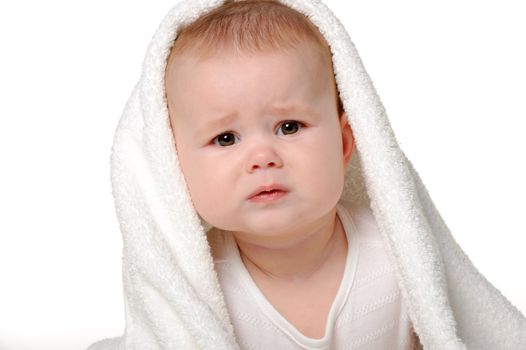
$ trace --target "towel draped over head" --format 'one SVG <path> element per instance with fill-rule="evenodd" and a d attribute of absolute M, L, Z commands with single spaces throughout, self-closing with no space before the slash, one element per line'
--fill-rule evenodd
<path fill-rule="evenodd" d="M 171 9 L 158 28 L 149 45 L 144 59 L 142 73 L 126 105 L 115 134 L 111 157 L 111 178 L 116 210 L 123 238 L 123 276 L 126 332 L 120 337 L 101 340 L 91 345 L 89 349 L 239 349 L 237 344 L 214 266 L 206 236 L 209 225 L 200 218 L 193 205 L 178 160 L 165 97 L 164 76 L 168 55 L 180 28 L 207 12 L 223 4 L 222 0 L 182 0 Z M 372 210 L 391 260 L 395 266 L 399 284 L 412 324 L 422 346 L 426 349 L 526 349 L 526 319 L 501 293 L 480 274 L 454 239 L 433 203 L 419 175 L 398 145 L 384 108 L 347 32 L 332 12 L 318 0 L 285 0 L 279 1 L 305 15 L 318 29 L 330 46 L 335 76 L 341 100 L 355 139 L 356 151 L 345 173 L 344 200 L 369 206 Z"/>

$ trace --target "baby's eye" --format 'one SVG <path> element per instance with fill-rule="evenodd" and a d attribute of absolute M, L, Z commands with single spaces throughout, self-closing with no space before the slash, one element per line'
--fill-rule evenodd
<path fill-rule="evenodd" d="M 300 128 L 304 126 L 301 122 L 295 121 L 287 121 L 283 123 L 282 123 L 279 129 L 280 130 L 282 130 L 284 135 L 287 135 L 296 133 L 298 130 Z"/>
<path fill-rule="evenodd" d="M 235 141 L 235 135 L 229 132 L 225 133 L 224 133 L 217 136 L 213 139 L 214 144 L 224 147 L 227 146 L 232 146 Z M 217 139 L 217 143 L 216 141 Z"/>

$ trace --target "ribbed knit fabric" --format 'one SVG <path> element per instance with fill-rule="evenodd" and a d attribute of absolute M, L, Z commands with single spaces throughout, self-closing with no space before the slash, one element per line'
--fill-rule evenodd
<path fill-rule="evenodd" d="M 369 208 L 362 207 L 354 209 L 348 205 L 337 204 L 337 212 L 346 234 L 348 245 L 347 258 L 343 278 L 330 310 L 324 337 L 317 339 L 306 337 L 282 316 L 265 297 L 251 277 L 240 257 L 238 248 L 232 234 L 223 232 L 212 238 L 218 251 L 214 262 L 232 321 L 237 339 L 242 349 L 380 349 L 412 349 L 416 342 L 411 323 L 405 308 L 398 286 L 394 269 L 384 251 L 380 236 Z"/>

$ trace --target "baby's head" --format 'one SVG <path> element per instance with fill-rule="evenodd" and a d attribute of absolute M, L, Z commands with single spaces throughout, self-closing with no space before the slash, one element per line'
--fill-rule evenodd
<path fill-rule="evenodd" d="M 354 142 L 338 93 L 333 72 L 330 48 L 316 27 L 302 14 L 275 1 L 228 1 L 223 5 L 199 18 L 180 32 L 168 59 L 165 77 L 167 102 L 179 160 L 194 206 L 201 217 L 211 225 L 224 230 L 274 236 L 299 230 L 316 222 L 321 217 L 334 211 L 343 189 L 345 169 L 351 157 Z M 265 195 L 251 197 L 264 185 L 278 190 Z"/>

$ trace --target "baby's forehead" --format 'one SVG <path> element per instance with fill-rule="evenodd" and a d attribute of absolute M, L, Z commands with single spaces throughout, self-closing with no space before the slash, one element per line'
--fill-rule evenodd
<path fill-rule="evenodd" d="M 260 107 L 261 113 L 281 115 L 268 110 L 267 107 L 274 107 L 274 102 L 283 103 L 280 107 L 292 108 L 295 103 L 299 110 L 302 105 L 306 107 L 322 95 L 334 95 L 335 105 L 338 105 L 338 94 L 331 62 L 327 62 L 320 49 L 317 56 L 314 52 L 318 49 L 313 45 L 306 45 L 299 50 L 278 50 L 255 52 L 224 51 L 217 55 L 204 56 L 191 52 L 187 52 L 172 59 L 166 73 L 166 90 L 168 106 L 172 119 L 180 115 L 189 116 L 185 127 L 195 127 L 195 121 L 204 121 L 205 116 L 216 116 L 227 113 L 231 107 L 238 107 L 244 103 Z M 265 58 L 274 55 L 287 57 L 294 54 L 294 58 L 281 60 L 277 71 L 272 69 L 273 58 Z M 246 78 L 244 72 L 248 71 L 252 77 L 251 65 L 260 65 L 266 67 L 254 69 L 256 78 Z M 298 110 L 295 114 L 291 110 L 289 115 L 300 115 L 305 111 Z M 276 98 L 266 100 L 271 94 Z M 269 64 L 269 70 L 265 71 L 267 64 Z M 250 112 L 255 111 L 250 106 Z"/>
<path fill-rule="evenodd" d="M 184 51 L 176 51 L 172 50 L 168 56 L 166 66 L 166 72 L 181 64 L 187 62 L 194 65 L 205 63 L 211 60 L 221 60 L 227 57 L 233 57 L 241 59 L 249 59 L 254 57 L 267 56 L 273 54 L 295 54 L 301 56 L 305 55 L 319 57 L 321 63 L 320 68 L 325 68 L 329 67 L 332 71 L 333 66 L 331 50 L 321 46 L 312 40 L 305 39 L 292 46 L 285 46 L 277 48 L 270 47 L 258 49 L 239 48 L 232 43 L 225 43 L 214 48 L 203 48 L 199 46 L 189 47 Z"/>
<path fill-rule="evenodd" d="M 195 72 L 196 68 L 209 67 L 208 73 L 215 74 L 221 72 L 224 68 L 233 64 L 245 65 L 250 64 L 258 66 L 263 70 L 268 69 L 268 62 L 272 62 L 272 60 L 266 61 L 263 57 L 284 55 L 291 56 L 296 56 L 296 61 L 282 61 L 291 65 L 290 69 L 302 69 L 307 74 L 314 74 L 319 77 L 327 77 L 335 84 L 335 78 L 333 68 L 332 57 L 327 55 L 323 48 L 316 44 L 311 42 L 305 41 L 291 48 L 269 49 L 257 51 L 251 51 L 241 50 L 231 47 L 225 47 L 225 49 L 219 52 L 202 52 L 195 49 L 191 49 L 175 55 L 170 54 L 167 60 L 165 75 L 165 85 L 172 84 L 179 84 L 184 85 L 194 80 L 194 75 L 181 74 L 187 71 Z M 308 67 L 302 63 L 307 61 L 311 63 Z M 323 71 L 326 75 L 319 74 Z"/>
<path fill-rule="evenodd" d="M 297 89 L 301 92 L 309 87 L 325 87 L 329 83 L 334 83 L 334 76 L 332 68 L 332 62 L 326 62 L 321 54 L 316 54 L 311 47 L 304 46 L 293 50 L 278 50 L 250 53 L 240 53 L 229 51 L 213 56 L 205 57 L 189 53 L 173 58 L 166 70 L 165 81 L 168 95 L 181 92 L 184 96 L 190 93 L 203 94 L 202 103 L 206 103 L 206 92 L 212 91 L 221 94 L 226 90 L 233 91 L 237 89 L 241 91 L 258 90 L 264 83 L 269 87 L 268 92 L 278 94 L 284 90 Z M 299 86 L 295 82 L 301 82 Z"/>

